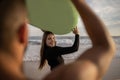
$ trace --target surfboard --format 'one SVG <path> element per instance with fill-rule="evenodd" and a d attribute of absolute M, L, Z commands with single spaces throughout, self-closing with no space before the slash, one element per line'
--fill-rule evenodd
<path fill-rule="evenodd" d="M 76 26 L 78 22 L 78 13 L 76 9 L 73 5 L 71 1 L 69 0 L 26 0 L 27 2 L 28 13 L 28 17 L 30 21 L 30 24 L 39 28 L 43 30 L 50 31 L 51 31 L 55 34 L 56 34 L 60 35 L 69 33 L 75 26 L 76 28 Z"/>

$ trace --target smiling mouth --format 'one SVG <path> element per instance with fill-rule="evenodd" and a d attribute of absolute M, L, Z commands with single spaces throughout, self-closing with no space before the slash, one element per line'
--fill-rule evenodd
<path fill-rule="evenodd" d="M 53 46 L 54 44 L 55 43 L 51 43 L 49 44 Z"/>
<path fill-rule="evenodd" d="M 50 45 L 53 45 L 55 43 L 50 43 Z"/>

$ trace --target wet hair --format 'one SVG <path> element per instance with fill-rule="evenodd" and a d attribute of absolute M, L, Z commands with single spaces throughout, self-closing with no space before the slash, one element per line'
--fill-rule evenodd
<path fill-rule="evenodd" d="M 51 34 L 54 35 L 52 32 L 48 31 L 44 31 L 43 38 L 42 39 L 42 43 L 40 51 L 40 58 L 41 56 L 40 64 L 39 68 L 42 69 L 44 66 L 46 62 L 46 60 L 44 52 L 47 46 L 46 43 L 47 36 Z"/>

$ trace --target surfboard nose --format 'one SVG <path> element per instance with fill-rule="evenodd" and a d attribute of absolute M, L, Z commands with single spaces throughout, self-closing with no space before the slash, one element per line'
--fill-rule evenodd
<path fill-rule="evenodd" d="M 64 34 L 71 32 L 72 28 L 76 27 L 76 26 L 78 22 L 78 15 L 77 11 L 73 5 L 70 0 L 34 0 L 36 1 L 32 0 L 26 0 L 27 2 L 27 6 L 29 15 L 28 17 L 30 20 L 30 24 L 35 26 L 43 30 L 49 31 L 53 31 L 52 32 L 59 35 Z"/>

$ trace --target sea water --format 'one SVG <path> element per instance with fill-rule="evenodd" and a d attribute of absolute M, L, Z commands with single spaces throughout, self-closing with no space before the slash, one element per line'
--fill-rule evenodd
<path fill-rule="evenodd" d="M 31 36 L 30 38 L 29 36 L 29 41 L 26 53 L 25 53 L 23 61 L 36 61 L 40 60 L 40 49 L 42 41 L 42 37 L 38 36 Z M 63 55 L 63 58 L 66 59 L 75 59 L 79 56 L 87 49 L 93 46 L 91 44 L 91 39 L 90 41 L 89 37 L 83 36 L 81 36 L 79 40 L 80 40 L 79 50 L 76 52 L 65 55 Z M 57 44 L 55 45 L 59 46 L 64 47 L 72 46 L 72 45 L 74 42 L 74 36 L 61 36 L 63 37 L 57 36 L 59 37 L 56 37 Z M 114 36 L 113 38 L 116 44 L 117 51 L 116 52 L 115 57 L 120 58 L 120 36 Z"/>

